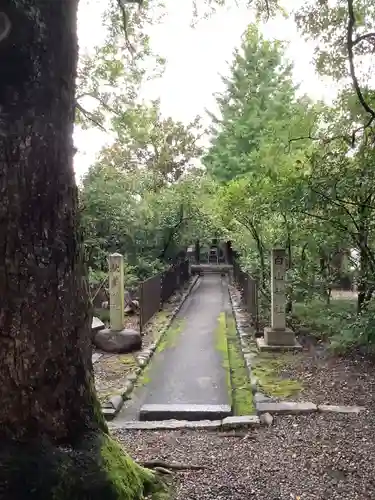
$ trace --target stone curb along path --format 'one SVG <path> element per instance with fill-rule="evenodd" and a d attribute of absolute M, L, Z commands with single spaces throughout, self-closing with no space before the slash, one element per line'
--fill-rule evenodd
<path fill-rule="evenodd" d="M 263 425 L 268 426 L 272 425 L 273 421 L 272 414 L 277 415 L 304 415 L 318 412 L 323 413 L 336 413 L 357 414 L 366 409 L 362 407 L 346 406 L 316 405 L 311 403 L 285 402 L 283 403 L 266 403 L 260 404 L 259 412 L 260 416 L 254 415 L 227 417 L 221 420 L 202 420 L 198 421 L 176 420 L 175 419 L 156 421 L 137 421 L 121 422 L 121 424 L 116 424 L 116 422 L 109 422 L 109 428 L 112 430 L 145 430 L 149 431 L 186 429 L 187 430 L 233 430 L 239 428 L 244 429 L 257 428 Z"/>
<path fill-rule="evenodd" d="M 249 380 L 250 380 L 254 399 L 254 406 L 262 424 L 271 426 L 273 419 L 272 415 L 299 415 L 308 414 L 316 412 L 322 413 L 351 414 L 358 414 L 367 409 L 360 406 L 329 405 L 327 404 L 317 405 L 311 402 L 299 402 L 285 401 L 277 402 L 259 391 L 257 378 L 252 375 L 252 362 L 256 355 L 250 351 L 248 344 L 248 340 L 253 333 L 252 329 L 243 318 L 241 314 L 242 309 L 240 301 L 234 292 L 234 287 L 229 286 L 229 294 L 236 326 L 237 333 L 240 340 L 241 350 L 247 367 Z"/>
<path fill-rule="evenodd" d="M 248 415 L 250 416 L 227 417 L 221 420 L 200 420 L 196 421 L 178 420 L 173 419 L 157 421 L 135 421 L 123 422 L 120 424 L 116 424 L 116 422 L 110 422 L 109 427 L 113 430 L 117 429 L 126 430 L 134 429 L 135 430 L 174 430 L 178 429 L 207 430 L 226 430 L 240 428 L 250 428 L 259 427 L 261 422 L 259 417 L 255 415 Z"/>
<path fill-rule="evenodd" d="M 199 274 L 198 276 L 193 276 L 193 280 L 177 306 L 176 306 L 164 327 L 160 332 L 159 336 L 153 344 L 143 351 L 137 356 L 138 368 L 127 376 L 125 384 L 121 395 L 112 396 L 108 401 L 102 404 L 101 410 L 106 420 L 112 420 L 119 412 L 127 399 L 129 399 L 137 380 L 144 369 L 149 363 L 160 342 L 164 335 L 170 327 L 173 321 L 200 278 Z"/>

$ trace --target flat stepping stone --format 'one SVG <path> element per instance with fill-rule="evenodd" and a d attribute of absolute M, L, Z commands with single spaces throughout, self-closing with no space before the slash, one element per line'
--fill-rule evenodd
<path fill-rule="evenodd" d="M 258 413 L 283 414 L 305 414 L 312 413 L 317 411 L 317 405 L 310 402 L 272 402 L 265 402 L 256 404 L 256 409 Z"/>
<path fill-rule="evenodd" d="M 146 404 L 141 407 L 139 417 L 140 421 L 176 420 L 198 421 L 199 420 L 221 420 L 232 415 L 232 408 L 228 405 L 209 405 L 187 404 Z"/>

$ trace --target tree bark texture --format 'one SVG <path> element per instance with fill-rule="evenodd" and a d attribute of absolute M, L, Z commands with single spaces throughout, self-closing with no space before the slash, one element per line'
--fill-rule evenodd
<path fill-rule="evenodd" d="M 77 54 L 76 21 L 78 0 L 2 0 L 0 10 L 10 23 L 9 35 L 0 42 L 0 349 L 0 438 L 26 438 L 47 436 L 57 442 L 71 442 L 85 430 L 98 426 L 95 411 L 91 355 L 89 301 L 81 253 L 81 243 L 78 231 L 78 215 L 77 192 L 73 168 L 73 144 L 74 100 Z"/>
<path fill-rule="evenodd" d="M 162 487 L 153 474 L 134 463 L 109 436 L 95 394 L 91 356 L 91 323 L 89 297 L 82 256 L 82 246 L 78 228 L 78 202 L 73 167 L 73 131 L 77 53 L 76 22 L 78 0 L 2 0 L 0 4 L 0 443 L 0 500 L 12 498 L 20 500 L 140 500 Z"/>

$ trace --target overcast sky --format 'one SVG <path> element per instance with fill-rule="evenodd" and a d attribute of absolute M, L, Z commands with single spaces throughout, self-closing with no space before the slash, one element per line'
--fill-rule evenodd
<path fill-rule="evenodd" d="M 201 22 L 193 30 L 190 26 L 191 18 L 191 0 L 166 0 L 167 14 L 162 24 L 152 27 L 151 42 L 155 51 L 165 57 L 167 61 L 166 71 L 161 79 L 153 82 L 145 92 L 144 98 L 161 98 L 162 113 L 183 121 L 189 121 L 197 115 L 204 115 L 205 108 L 213 109 L 214 104 L 213 94 L 222 89 L 220 75 L 226 74 L 231 55 L 235 47 L 239 45 L 241 36 L 247 25 L 254 20 L 249 9 L 236 7 L 223 9 L 209 19 Z M 328 84 L 323 82 L 316 76 L 312 64 L 313 48 L 301 40 L 292 20 L 278 19 L 267 22 L 262 31 L 267 38 L 289 41 L 289 46 L 287 54 L 294 64 L 294 76 L 296 83 L 301 83 L 301 90 L 316 99 L 323 98 L 330 99 L 334 94 L 334 89 Z M 96 45 L 101 45 L 106 34 L 101 26 L 101 16 L 103 12 L 103 0 L 81 0 L 79 12 L 79 40 L 81 53 L 89 52 Z M 93 129 L 88 131 L 76 131 L 75 138 L 78 149 L 75 159 L 75 167 L 78 178 L 86 171 L 107 139 L 104 133 Z M 288 0 L 288 7 L 295 8 L 302 0 Z"/>

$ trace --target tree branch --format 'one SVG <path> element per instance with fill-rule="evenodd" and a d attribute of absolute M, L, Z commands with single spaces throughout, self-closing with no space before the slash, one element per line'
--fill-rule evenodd
<path fill-rule="evenodd" d="M 128 16 L 124 5 L 122 1 L 123 0 L 117 0 L 117 3 L 119 7 L 121 13 L 122 21 L 122 26 L 125 38 L 125 42 L 130 54 L 132 58 L 134 58 L 135 50 L 135 49 L 130 41 L 128 33 Z M 132 2 L 135 3 L 139 3 L 140 6 L 142 2 Z"/>
<path fill-rule="evenodd" d="M 90 97 L 98 101 L 100 105 L 104 107 L 104 108 L 112 113 L 118 115 L 116 116 L 121 116 L 121 114 L 103 101 L 103 99 L 93 93 L 87 92 L 82 94 L 81 94 L 76 97 L 76 101 L 84 97 Z"/>
<path fill-rule="evenodd" d="M 371 33 L 364 34 L 359 36 L 353 40 L 352 44 L 353 46 L 356 45 L 361 42 L 367 40 L 365 41 L 370 41 L 374 43 L 375 43 L 375 32 L 369 32 Z"/>
<path fill-rule="evenodd" d="M 375 117 L 375 116 L 370 118 L 368 122 L 364 125 L 353 130 L 352 129 L 351 135 L 347 135 L 341 134 L 325 138 L 323 137 L 313 137 L 310 132 L 307 136 L 301 136 L 289 139 L 288 143 L 285 147 L 285 152 L 290 153 L 291 147 L 291 143 L 299 141 L 308 139 L 314 141 L 320 141 L 323 145 L 327 145 L 336 140 L 343 139 L 350 147 L 354 148 L 355 144 L 355 137 L 358 132 L 367 128 L 370 126 Z"/>
<path fill-rule="evenodd" d="M 91 113 L 86 110 L 77 102 L 76 103 L 76 108 L 87 118 L 95 124 L 93 125 L 95 125 L 101 129 L 102 131 L 107 132 L 107 131 L 103 125 L 98 121 L 95 118 L 92 113 Z"/>
<path fill-rule="evenodd" d="M 310 188 L 311 190 L 319 196 L 326 200 L 329 203 L 331 203 L 336 206 L 344 210 L 351 220 L 355 228 L 359 233 L 360 230 L 358 224 L 353 215 L 348 208 L 345 207 L 343 203 L 338 200 L 336 196 L 335 199 L 331 198 L 327 195 L 318 191 L 311 187 Z"/>
<path fill-rule="evenodd" d="M 355 17 L 353 4 L 353 0 L 347 0 L 349 18 L 347 28 L 347 46 L 349 63 L 350 73 L 352 80 L 354 89 L 358 97 L 360 103 L 366 112 L 370 114 L 370 118 L 367 124 L 367 127 L 370 126 L 375 119 L 375 112 L 366 101 L 359 85 L 355 70 L 354 61 L 354 56 L 353 45 L 354 47 L 353 35 L 355 24 Z"/>
<path fill-rule="evenodd" d="M 139 465 L 146 468 L 153 468 L 160 467 L 168 470 L 200 470 L 205 469 L 205 466 L 191 464 L 189 463 L 170 463 L 165 461 L 159 460 L 150 460 L 148 461 L 138 462 Z"/>
<path fill-rule="evenodd" d="M 344 225 L 339 222 L 335 221 L 331 221 L 333 219 L 322 216 L 301 210 L 300 211 L 299 209 L 295 211 L 300 214 L 320 220 L 326 222 L 330 223 L 333 226 L 340 230 L 348 233 L 351 234 L 347 226 Z"/>

